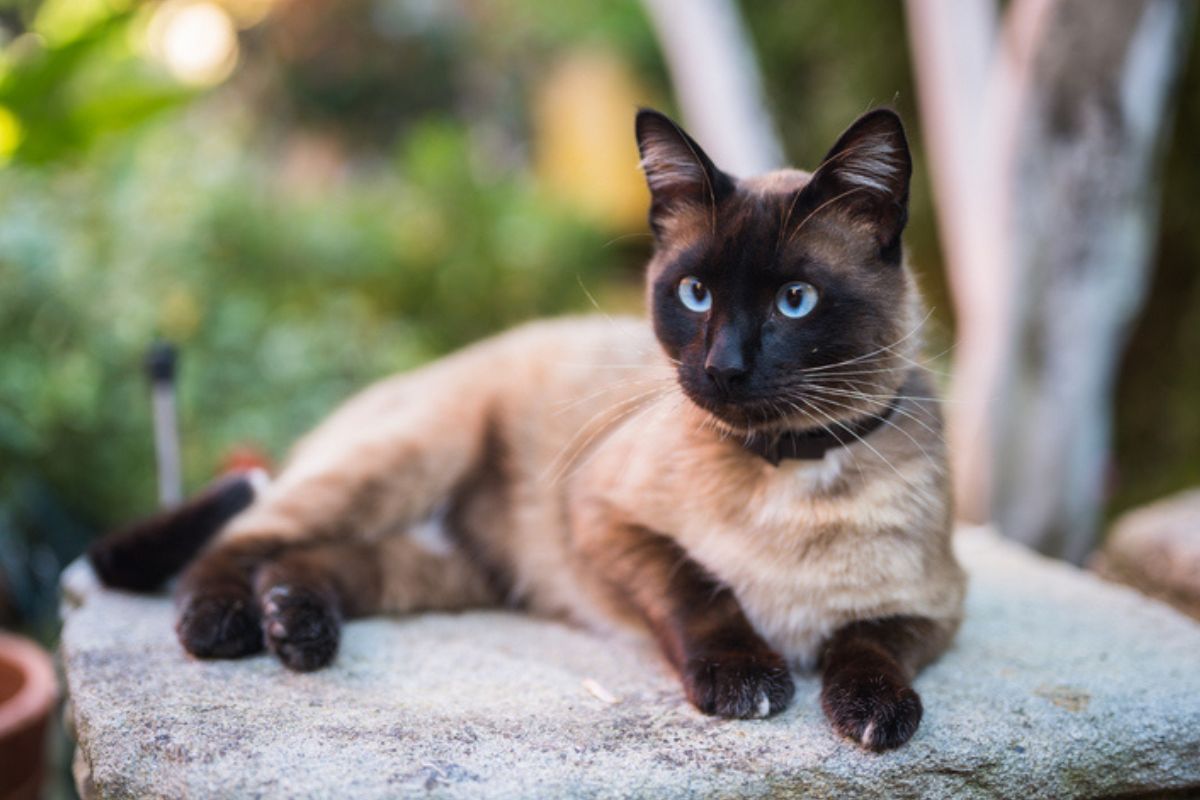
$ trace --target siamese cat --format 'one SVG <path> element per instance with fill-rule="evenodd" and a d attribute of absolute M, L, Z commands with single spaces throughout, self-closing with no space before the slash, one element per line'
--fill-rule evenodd
<path fill-rule="evenodd" d="M 951 551 L 951 508 L 940 414 L 920 353 L 921 302 L 901 247 L 912 163 L 899 116 L 880 108 L 856 120 L 812 173 L 787 169 L 743 180 L 722 172 L 678 125 L 652 109 L 636 114 L 636 137 L 652 199 L 649 216 L 655 244 L 646 279 L 650 324 L 636 319 L 572 318 L 528 324 L 366 389 L 300 441 L 275 483 L 256 492 L 245 479 L 230 479 L 195 501 L 99 543 L 90 554 L 102 578 L 115 585 L 147 590 L 186 565 L 177 587 L 178 639 L 197 658 L 237 658 L 269 649 L 291 670 L 316 670 L 335 659 L 343 620 L 362 616 L 505 605 L 606 630 L 632 625 L 648 629 L 679 676 L 688 700 L 705 713 L 732 718 L 766 717 L 786 708 L 794 694 L 791 668 L 822 670 L 821 706 L 835 730 L 870 750 L 894 748 L 911 738 L 923 714 L 913 675 L 947 646 L 960 621 L 965 579 Z"/>

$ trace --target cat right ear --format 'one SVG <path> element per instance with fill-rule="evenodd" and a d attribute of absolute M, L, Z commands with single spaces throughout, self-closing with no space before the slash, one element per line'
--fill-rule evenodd
<path fill-rule="evenodd" d="M 638 111 L 635 126 L 642 167 L 651 194 L 650 225 L 656 236 L 661 235 L 668 220 L 688 208 L 706 208 L 714 206 L 733 189 L 733 180 L 716 166 L 693 139 L 668 117 L 657 111 L 643 108 Z"/>
<path fill-rule="evenodd" d="M 865 113 L 844 132 L 814 173 L 806 192 L 815 193 L 821 203 L 841 200 L 839 207 L 854 215 L 873 229 L 883 250 L 891 255 L 888 260 L 899 257 L 899 238 L 905 226 L 912 164 L 909 148 L 901 120 L 895 112 L 885 107 Z"/>

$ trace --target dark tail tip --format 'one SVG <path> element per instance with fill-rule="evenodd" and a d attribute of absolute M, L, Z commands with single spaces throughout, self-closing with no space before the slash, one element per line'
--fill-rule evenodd
<path fill-rule="evenodd" d="M 136 591 L 153 591 L 182 569 L 229 520 L 250 505 L 256 495 L 253 483 L 248 474 L 237 474 L 220 479 L 197 496 L 179 505 L 104 536 L 89 547 L 87 555 L 100 580 L 107 586 Z"/>

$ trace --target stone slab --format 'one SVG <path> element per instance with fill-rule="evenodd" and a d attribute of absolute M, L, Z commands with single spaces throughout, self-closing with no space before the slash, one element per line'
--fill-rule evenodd
<path fill-rule="evenodd" d="M 313 675 L 290 673 L 266 655 L 235 662 L 191 661 L 174 641 L 170 601 L 102 590 L 82 563 L 64 576 L 63 658 L 79 747 L 77 774 L 83 793 L 102 798 L 197 797 L 860 797 L 865 798 L 1158 796 L 1168 789 L 1190 797 L 1200 780 L 1200 625 L 1166 606 L 1062 564 L 1039 558 L 980 529 L 959 533 L 957 545 L 971 578 L 966 621 L 953 649 L 917 679 L 927 712 L 916 737 L 897 752 L 872 755 L 833 735 L 818 710 L 818 679 L 800 675 L 795 701 L 787 712 L 766 721 L 725 721 L 704 717 L 686 703 L 676 680 L 648 643 L 602 638 L 567 626 L 500 611 L 366 620 L 349 624 L 336 665 Z"/>
<path fill-rule="evenodd" d="M 1142 592 L 1172 605 L 1196 619 L 1200 619 L 1200 487 L 1172 495 L 1155 502 L 1124 513 L 1115 522 L 1101 552 L 1095 555 L 1090 566 L 1104 577 L 1130 585 Z"/>

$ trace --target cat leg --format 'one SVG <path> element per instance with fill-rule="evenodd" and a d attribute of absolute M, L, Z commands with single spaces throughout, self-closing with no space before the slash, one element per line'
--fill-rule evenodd
<path fill-rule="evenodd" d="M 421 610 L 452 610 L 498 604 L 499 600 L 484 572 L 457 551 L 439 549 L 433 550 L 410 536 L 398 536 L 373 542 L 339 542 L 288 548 L 261 566 L 255 574 L 254 587 L 261 615 L 263 636 L 268 647 L 288 668 L 307 672 L 329 664 L 337 653 L 342 620 L 379 613 L 403 613 Z"/>
<path fill-rule="evenodd" d="M 667 658 L 680 674 L 688 699 L 704 713 L 733 718 L 765 717 L 786 708 L 794 693 L 794 684 L 784 659 L 770 648 L 749 623 L 733 593 L 693 560 L 671 539 L 636 525 L 607 525 L 602 534 L 579 543 L 589 569 L 596 569 L 615 590 L 614 594 L 633 606 L 654 633 Z"/>
<path fill-rule="evenodd" d="M 334 486 L 321 493 L 301 482 L 291 487 L 273 487 L 269 494 L 232 522 L 217 541 L 183 572 L 174 596 L 178 617 L 174 628 L 184 649 L 201 658 L 235 658 L 263 650 L 263 619 L 254 585 L 259 568 L 289 553 L 325 546 L 330 553 L 342 552 L 353 560 L 356 543 L 364 543 L 362 531 L 376 531 L 385 527 L 376 507 L 347 507 L 355 496 L 355 486 Z M 380 542 L 401 538 L 403 533 L 383 534 Z"/>
<path fill-rule="evenodd" d="M 201 555 L 182 575 L 175 594 L 177 614 L 176 633 L 185 650 L 200 658 L 235 658 L 253 654 L 263 649 L 259 609 L 251 587 L 251 578 L 256 566 L 277 549 L 266 542 L 249 542 L 214 548 Z"/>
<path fill-rule="evenodd" d="M 821 703 L 827 718 L 838 733 L 854 740 L 867 749 L 878 751 L 897 747 L 908 741 L 917 730 L 923 711 L 920 698 L 910 685 L 918 670 L 944 650 L 953 634 L 955 626 L 920 617 L 897 616 L 853 623 L 837 631 L 825 645 L 821 655 L 822 682 Z"/>
<path fill-rule="evenodd" d="M 199 657 L 230 658 L 258 652 L 263 646 L 260 606 L 252 585 L 258 567 L 291 547 L 402 537 L 405 529 L 436 513 L 473 472 L 490 469 L 504 457 L 503 441 L 490 417 L 478 402 L 470 408 L 459 407 L 454 415 L 428 403 L 402 413 L 385 404 L 384 410 L 334 417 L 302 443 L 288 467 L 251 507 L 231 521 L 216 541 L 183 572 L 176 594 L 178 637 L 187 651 Z"/>

